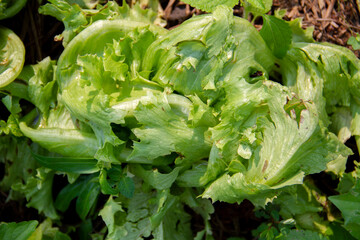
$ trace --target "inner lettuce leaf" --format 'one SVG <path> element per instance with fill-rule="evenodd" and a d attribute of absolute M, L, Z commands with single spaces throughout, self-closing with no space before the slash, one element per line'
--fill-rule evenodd
<path fill-rule="evenodd" d="M 134 151 L 129 158 L 145 157 L 151 160 L 158 157 L 168 155 L 175 151 L 179 156 L 177 163 L 187 161 L 194 162 L 208 157 L 212 142 L 210 134 L 208 131 L 208 126 L 194 126 L 189 119 L 189 112 L 192 105 L 191 101 L 179 95 L 173 94 L 168 96 L 164 94 L 162 95 L 152 96 L 152 99 L 146 103 L 141 102 L 135 110 L 134 114 L 139 123 L 144 125 L 142 127 L 133 129 L 134 134 L 140 139 L 140 142 L 134 142 Z M 185 104 L 180 102 L 188 100 L 189 107 L 184 109 Z M 180 107 L 178 112 L 176 106 Z"/>
<path fill-rule="evenodd" d="M 158 158 L 175 153 L 184 160 L 196 161 L 207 157 L 211 145 L 209 134 L 205 134 L 209 125 L 214 125 L 216 122 L 208 106 L 195 96 L 190 99 L 178 94 L 170 93 L 156 82 L 148 80 L 144 77 L 148 72 L 141 67 L 148 46 L 158 38 L 162 32 L 158 27 L 124 20 L 98 21 L 86 29 L 71 41 L 60 58 L 56 71 L 61 94 L 61 101 L 75 117 L 91 126 L 98 140 L 100 148 L 95 155 L 96 159 L 118 163 L 119 159 L 116 154 L 128 139 L 121 140 L 113 131 L 113 124 L 134 128 L 133 132 L 137 138 L 134 142 L 134 150 L 127 160 L 138 162 L 138 159 L 148 159 L 149 163 Z M 96 48 L 86 47 L 96 44 Z M 190 143 L 193 148 L 188 148 Z M 98 44 L 100 38 L 102 44 Z M 202 118 L 207 114 L 208 118 Z"/>
<path fill-rule="evenodd" d="M 123 142 L 113 133 L 110 123 L 118 124 L 125 123 L 125 117 L 130 116 L 140 99 L 145 98 L 151 92 L 162 90 L 158 85 L 143 78 L 140 69 L 140 64 L 147 46 L 153 42 L 159 34 L 167 31 L 155 25 L 125 20 L 115 20 L 113 21 L 98 21 L 84 30 L 72 40 L 59 58 L 56 75 L 61 94 L 61 100 L 76 118 L 82 121 L 87 122 L 92 128 L 97 137 L 100 147 L 96 154 L 96 158 L 104 161 L 117 162 L 114 147 L 120 146 Z"/>
<path fill-rule="evenodd" d="M 203 184 L 207 184 L 202 197 L 210 198 L 214 201 L 239 202 L 245 199 L 249 199 L 256 205 L 263 206 L 275 196 L 281 188 L 296 184 L 301 184 L 305 175 L 319 172 L 326 169 L 326 164 L 340 155 L 345 157 L 351 154 L 351 150 L 345 147 L 334 134 L 328 132 L 318 115 L 316 107 L 313 103 L 299 99 L 286 88 L 274 82 L 265 80 L 252 84 L 243 79 L 232 79 L 224 84 L 226 97 L 221 104 L 221 123 L 212 129 L 212 136 L 215 143 L 212 151 L 214 160 L 210 160 L 207 171 L 201 180 Z"/>

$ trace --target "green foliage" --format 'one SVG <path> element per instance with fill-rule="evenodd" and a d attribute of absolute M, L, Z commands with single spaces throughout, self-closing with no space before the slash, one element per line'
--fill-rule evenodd
<path fill-rule="evenodd" d="M 287 52 L 290 47 L 292 34 L 291 33 L 291 29 L 288 23 L 281 19 L 268 15 L 262 15 L 264 22 L 260 33 L 269 47 L 273 52 L 274 55 L 278 58 L 283 58 Z"/>
<path fill-rule="evenodd" d="M 15 0 L 17 1 L 11 0 L 1 0 L 0 3 L 0 20 L 12 17 L 18 13 L 25 5 L 27 2 L 27 0 Z"/>
<path fill-rule="evenodd" d="M 244 7 L 245 12 L 244 16 L 248 18 L 247 13 L 251 13 L 254 15 L 254 19 L 258 16 L 265 14 L 270 11 L 270 10 L 272 6 L 272 0 L 241 0 L 242 4 Z"/>
<path fill-rule="evenodd" d="M 359 50 L 360 48 L 360 35 L 358 34 L 356 34 L 356 37 L 352 36 L 348 39 L 347 44 L 353 46 L 351 47 L 355 50 Z"/>
<path fill-rule="evenodd" d="M 359 224 L 360 213 L 358 209 L 359 209 L 360 205 L 359 197 L 360 189 L 359 172 L 358 163 L 355 170 L 351 174 L 347 174 L 346 177 L 342 178 L 339 187 L 340 195 L 330 196 L 329 199 L 341 212 L 344 219 L 344 226 L 351 234 L 353 236 L 357 239 L 360 237 Z M 351 180 L 350 184 L 344 182 Z"/>
<path fill-rule="evenodd" d="M 36 227 L 38 224 L 38 222 L 34 220 L 32 221 L 25 221 L 18 223 L 13 222 L 9 223 L 0 223 L 0 238 L 3 239 L 12 239 L 25 240 L 29 239 L 30 235 L 34 232 Z"/>
<path fill-rule="evenodd" d="M 182 2 L 184 2 L 191 5 L 192 6 L 207 12 L 213 12 L 216 8 L 217 6 L 222 5 L 227 6 L 232 8 L 233 7 L 240 2 L 238 1 L 240 0 L 217 0 L 213 1 L 199 0 L 186 0 Z"/>
<path fill-rule="evenodd" d="M 211 201 L 224 201 L 228 203 L 240 203 L 246 199 L 256 206 L 256 217 L 264 221 L 251 233 L 257 239 L 359 239 L 360 205 L 358 198 L 360 191 L 358 166 L 352 173 L 345 173 L 347 157 L 354 153 L 343 144 L 353 136 L 360 146 L 360 62 L 351 51 L 331 44 L 314 42 L 311 29 L 303 29 L 299 18 L 289 22 L 281 19 L 284 12 L 276 12 L 275 16 L 267 15 L 273 5 L 271 0 L 241 0 L 247 18 L 251 12 L 254 22 L 259 16 L 264 20 L 260 32 L 246 19 L 235 17 L 231 8 L 239 1 L 185 1 L 193 6 L 212 13 L 193 17 L 172 30 L 162 28 L 158 11 L 159 1 L 141 1 L 131 6 L 110 1 L 103 5 L 99 1 L 76 0 L 51 0 L 38 11 L 56 18 L 64 23 L 64 32 L 57 38 L 63 40 L 64 50 L 58 60 L 46 58 L 36 64 L 22 68 L 24 54 L 21 43 L 9 29 L 0 29 L 1 44 L 0 94 L 6 117 L 0 120 L 0 161 L 5 167 L 5 174 L 0 183 L 1 191 L 9 192 L 9 199 L 26 198 L 27 206 L 35 208 L 48 218 L 37 227 L 37 221 L 0 224 L 0 238 L 59 239 L 68 240 L 70 236 L 59 231 L 62 216 L 74 206 L 80 220 L 74 228 L 63 228 L 66 232 L 77 231 L 81 239 L 117 239 L 213 239 L 210 218 L 214 211 Z M 325 171 L 340 180 L 337 190 L 339 195 L 328 196 L 313 182 L 314 174 Z M 195 212 L 203 222 L 203 227 L 194 233 L 189 212 Z M 56 177 L 66 174 L 68 180 L 58 193 L 53 192 Z M 107 227 L 99 231 L 93 222 L 99 215 Z M 9 68 L 13 70 L 14 74 L 6 74 Z M 3 12 L 6 6 L 2 4 L 0 8 Z M 145 4 L 151 8 L 142 9 Z"/>

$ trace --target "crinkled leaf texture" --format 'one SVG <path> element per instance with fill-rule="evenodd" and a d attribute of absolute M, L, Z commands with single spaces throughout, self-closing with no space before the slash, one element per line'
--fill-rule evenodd
<path fill-rule="evenodd" d="M 257 30 L 246 20 L 238 17 L 234 17 L 231 9 L 224 6 L 220 6 L 211 14 L 196 16 L 188 20 L 151 44 L 146 52 L 142 67 L 144 71 L 150 73 L 146 76 L 151 80 L 156 82 L 170 90 L 179 92 L 184 95 L 197 95 L 205 102 L 215 100 L 221 92 L 221 82 L 225 79 L 241 76 L 248 79 L 253 73 L 260 72 L 266 76 L 271 69 L 274 63 L 274 57 Z"/>
<path fill-rule="evenodd" d="M 48 217 L 52 219 L 59 219 L 59 216 L 56 211 L 54 205 L 53 201 L 52 190 L 54 175 L 54 171 L 44 168 L 38 168 L 36 176 L 32 176 L 27 179 L 25 184 L 18 182 L 12 186 L 13 189 L 24 194 L 27 200 L 27 207 L 32 207 L 36 209 L 41 213 L 43 213 Z"/>
<path fill-rule="evenodd" d="M 146 104 L 140 103 L 134 113 L 136 118 L 143 127 L 132 129 L 141 142 L 134 142 L 134 150 L 129 159 L 140 157 L 151 159 L 168 155 L 174 152 L 178 153 L 181 158 L 187 159 L 192 161 L 196 161 L 207 157 L 209 153 L 211 144 L 210 136 L 206 133 L 208 128 L 203 126 L 195 127 L 188 123 L 188 115 L 185 107 L 179 110 L 185 110 L 185 113 L 181 111 L 177 111 L 176 107 L 171 107 L 171 101 L 182 106 L 191 105 L 190 101 L 182 96 L 173 94 L 168 96 L 164 95 L 152 96 L 151 101 Z M 179 103 L 184 102 L 183 105 Z"/>
<path fill-rule="evenodd" d="M 359 117 L 359 95 L 358 91 L 360 82 L 360 62 L 351 51 L 332 44 L 324 43 L 303 43 L 294 43 L 292 48 L 280 63 L 280 71 L 283 83 L 298 95 L 301 99 L 314 102 L 317 108 L 318 114 L 326 127 L 330 124 L 329 129 L 339 136 L 340 141 L 344 142 L 352 136 L 358 136 L 360 133 L 359 128 L 360 124 Z M 328 164 L 328 170 L 340 175 L 345 171 L 346 158 L 341 157 Z M 332 116 L 330 120 L 328 116 Z"/>
<path fill-rule="evenodd" d="M 309 102 L 305 102 L 290 93 L 287 88 L 270 81 L 259 81 L 253 84 L 249 84 L 243 79 L 233 79 L 225 83 L 226 98 L 222 104 L 221 123 L 212 129 L 216 152 L 215 157 L 217 161 L 209 162 L 208 171 L 202 179 L 202 183 L 209 183 L 202 196 L 210 198 L 214 201 L 219 200 L 229 202 L 240 202 L 244 199 L 250 199 L 254 204 L 262 206 L 274 197 L 281 188 L 295 184 L 301 184 L 305 175 L 319 172 L 325 169 L 328 162 L 340 155 L 347 156 L 352 152 L 338 140 L 334 134 L 330 133 L 323 127 L 316 110 L 315 105 Z"/>
<path fill-rule="evenodd" d="M 108 20 L 125 19 L 148 24 L 156 24 L 162 26 L 166 25 L 162 19 L 158 15 L 157 11 L 154 9 L 143 9 L 138 2 L 130 8 L 125 2 L 121 7 L 114 1 L 110 1 L 105 5 L 103 6 L 94 1 L 88 1 L 76 0 L 72 1 L 60 0 L 49 0 L 50 3 L 45 4 L 39 8 L 39 13 L 52 16 L 63 22 L 65 29 L 62 34 L 55 37 L 63 40 L 63 45 L 66 47 L 75 36 L 95 22 L 101 20 Z M 88 8 L 94 8 L 96 5 L 96 9 L 83 9 L 83 7 Z"/>
<path fill-rule="evenodd" d="M 153 235 L 154 239 L 175 239 L 179 240 L 184 239 L 190 239 L 192 235 L 190 227 L 190 217 L 184 210 L 179 197 L 171 195 L 169 190 L 158 191 L 157 193 L 153 191 L 149 192 L 145 192 L 139 189 L 140 185 L 138 183 L 133 198 L 129 199 L 122 199 L 121 197 L 114 199 L 111 195 L 104 207 L 100 212 L 100 216 L 102 217 L 108 228 L 108 234 L 106 239 L 139 239 Z"/>
<path fill-rule="evenodd" d="M 18 182 L 26 181 L 31 176 L 33 171 L 36 167 L 36 163 L 32 157 L 30 149 L 26 141 L 10 136 L 2 136 L 0 139 L 0 162 L 4 163 L 5 169 L 4 176 L 0 182 L 0 188 L 4 191 L 9 191 L 12 185 Z"/>
<path fill-rule="evenodd" d="M 162 89 L 155 83 L 150 82 L 141 76 L 140 67 L 143 56 L 147 46 L 155 40 L 158 34 L 167 31 L 153 25 L 125 20 L 115 20 L 111 21 L 97 21 L 83 31 L 72 40 L 59 58 L 56 74 L 61 94 L 61 100 L 74 116 L 90 125 L 95 133 L 99 147 L 95 154 L 96 159 L 111 162 L 118 162 L 117 149 L 123 142 L 113 133 L 110 123 L 120 124 L 125 122 L 125 117 L 131 116 L 140 99 L 147 99 L 148 94 Z"/>

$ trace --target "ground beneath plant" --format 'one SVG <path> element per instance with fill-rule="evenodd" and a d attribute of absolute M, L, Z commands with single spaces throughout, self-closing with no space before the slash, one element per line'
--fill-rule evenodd
<path fill-rule="evenodd" d="M 348 39 L 360 32 L 360 22 L 359 7 L 360 1 L 352 0 L 274 0 L 272 12 L 278 9 L 286 9 L 285 19 L 291 20 L 299 17 L 303 19 L 303 27 L 314 27 L 314 39 L 321 42 L 329 42 L 344 46 L 354 50 L 347 43 Z M 15 31 L 26 45 L 26 64 L 34 64 L 49 55 L 53 59 L 57 59 L 63 50 L 61 42 L 54 42 L 54 36 L 61 33 L 63 29 L 62 23 L 51 17 L 40 15 L 38 11 L 39 3 L 35 0 L 29 0 L 26 8 L 21 11 L 16 17 L 8 20 L 2 21 L 1 24 L 7 26 Z M 212 217 L 213 236 L 217 240 L 222 240 L 231 237 L 241 236 L 247 239 L 252 239 L 251 230 L 256 229 L 263 220 L 256 217 L 253 212 L 254 206 L 248 201 L 243 201 L 240 205 L 215 202 L 215 212 Z M 43 220 L 43 217 L 37 215 L 37 210 L 26 208 L 25 202 L 6 201 L 7 193 L 0 191 L 0 221 L 21 221 L 34 219 Z M 160 0 L 163 10 L 163 18 L 169 23 L 166 27 L 170 29 L 176 27 L 194 14 L 204 14 L 202 12 L 176 0 Z M 323 191 L 331 193 L 337 185 L 324 172 L 313 177 Z M 352 138 L 347 144 L 356 154 L 349 159 L 349 171 L 352 167 L 351 163 L 358 155 L 355 142 Z M 203 229 L 202 219 L 194 214 L 192 222 L 195 231 Z M 60 177 L 53 182 L 60 185 L 55 186 L 54 195 L 59 191 L 65 180 Z M 234 9 L 234 15 L 242 15 L 242 8 L 237 5 Z M 74 221 L 78 216 L 67 216 L 64 220 Z M 97 229 L 104 225 L 99 217 Z M 2 166 L 0 166 L 0 180 L 3 174 Z M 357 49 L 354 53 L 359 57 L 360 53 Z"/>

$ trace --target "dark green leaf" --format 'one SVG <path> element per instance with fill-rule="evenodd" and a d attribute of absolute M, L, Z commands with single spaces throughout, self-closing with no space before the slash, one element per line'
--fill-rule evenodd
<path fill-rule="evenodd" d="M 76 211 L 80 217 L 81 219 L 85 220 L 86 217 L 96 202 L 98 195 L 99 197 L 100 190 L 100 186 L 98 182 L 90 181 L 85 185 L 76 202 Z"/>
<path fill-rule="evenodd" d="M 35 159 L 43 166 L 57 171 L 73 173 L 87 174 L 96 172 L 100 170 L 97 165 L 97 161 L 94 159 L 77 158 L 67 157 L 54 157 L 42 156 L 35 153 L 32 153 Z"/>
<path fill-rule="evenodd" d="M 281 58 L 285 56 L 290 46 L 292 39 L 292 32 L 289 24 L 285 21 L 276 17 L 268 15 L 262 15 L 264 23 L 260 33 L 263 38 L 268 46 L 273 52 L 273 53 L 277 58 Z"/>
<path fill-rule="evenodd" d="M 119 189 L 113 188 L 108 181 L 107 176 L 108 175 L 106 170 L 104 169 L 102 169 L 100 174 L 99 181 L 101 189 L 101 192 L 104 194 L 108 194 L 115 195 L 119 193 Z"/>
<path fill-rule="evenodd" d="M 128 198 L 132 198 L 134 193 L 135 187 L 134 181 L 129 177 L 125 176 L 121 178 L 119 183 L 118 185 L 118 189 L 119 189 L 121 194 L 126 197 Z"/>
<path fill-rule="evenodd" d="M 71 201 L 77 197 L 81 192 L 83 188 L 87 181 L 89 181 L 89 177 L 80 176 L 75 183 L 71 184 L 69 184 L 61 190 L 56 199 L 55 204 L 55 208 L 63 212 L 67 210 L 69 206 Z"/>

